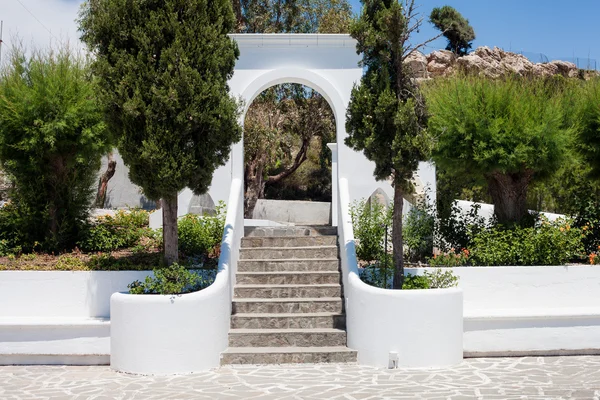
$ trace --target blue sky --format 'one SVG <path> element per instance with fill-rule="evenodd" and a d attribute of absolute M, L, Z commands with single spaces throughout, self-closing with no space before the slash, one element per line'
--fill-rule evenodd
<path fill-rule="evenodd" d="M 449 5 L 455 8 L 467 18 L 473 27 L 477 36 L 473 46 L 497 46 L 506 50 L 544 53 L 550 60 L 575 56 L 596 59 L 600 67 L 600 0 L 424 0 L 415 0 L 420 5 L 419 12 L 427 18 L 433 8 Z M 437 31 L 428 22 L 424 22 L 423 27 L 419 33 L 414 35 L 415 42 L 425 40 L 436 35 Z M 441 38 L 431 44 L 426 53 L 434 49 L 445 48 L 446 40 Z M 350 0 L 355 12 L 360 11 L 360 1 Z"/>
<path fill-rule="evenodd" d="M 591 58 L 596 60 L 600 70 L 600 0 L 415 0 L 420 6 L 419 11 L 427 18 L 432 9 L 446 4 L 454 7 L 466 17 L 474 27 L 477 36 L 473 46 L 496 46 L 509 50 L 545 54 L 550 60 L 571 57 Z M 4 20 L 4 38 L 10 45 L 10 35 L 18 32 L 26 44 L 32 43 L 38 46 L 45 46 L 51 41 L 69 39 L 75 45 L 79 36 L 75 21 L 81 0 L 0 0 L 0 19 Z M 422 30 L 413 37 L 415 43 L 434 36 L 438 33 L 428 22 L 424 22 Z M 425 52 L 446 47 L 445 39 L 441 38 L 431 44 Z M 350 0 L 356 13 L 360 10 L 360 1 Z M 26 6 L 40 21 L 39 23 L 20 3 Z"/>

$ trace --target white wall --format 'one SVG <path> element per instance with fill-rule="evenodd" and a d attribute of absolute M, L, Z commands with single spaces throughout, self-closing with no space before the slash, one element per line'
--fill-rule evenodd
<path fill-rule="evenodd" d="M 0 271 L 0 317 L 47 317 L 96 318 L 108 318 L 110 314 L 110 297 L 114 292 L 127 291 L 127 285 L 136 280 L 143 280 L 152 271 Z"/>
<path fill-rule="evenodd" d="M 202 291 L 181 295 L 135 295 L 116 293 L 111 297 L 111 368 L 122 372 L 157 375 L 192 373 L 220 366 L 220 354 L 227 348 L 231 311 L 231 304 L 241 238 L 244 232 L 243 207 L 243 185 L 241 180 L 233 179 L 231 188 L 219 261 L 219 269 L 214 283 Z"/>
<path fill-rule="evenodd" d="M 463 355 L 463 311 L 462 290 L 458 288 L 405 291 L 381 289 L 370 286 L 359 280 L 353 232 L 349 211 L 348 181 L 342 178 L 339 183 L 339 225 L 338 229 L 346 311 L 348 346 L 358 351 L 358 360 L 360 364 L 388 367 L 390 352 L 398 354 L 398 367 L 442 367 L 460 363 Z"/>

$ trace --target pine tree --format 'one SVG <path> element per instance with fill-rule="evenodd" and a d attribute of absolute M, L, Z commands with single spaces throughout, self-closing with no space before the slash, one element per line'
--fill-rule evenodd
<path fill-rule="evenodd" d="M 395 271 L 393 285 L 396 289 L 402 288 L 404 277 L 402 222 L 403 198 L 413 190 L 412 178 L 419 161 L 427 159 L 432 143 L 425 129 L 427 120 L 425 105 L 416 83 L 409 70 L 404 64 L 404 60 L 415 51 L 436 38 L 417 45 L 411 45 L 409 41 L 411 33 L 418 29 L 422 20 L 417 18 L 414 0 L 407 0 L 400 3 L 395 0 L 364 0 L 361 16 L 351 25 L 351 35 L 358 41 L 357 52 L 363 55 L 362 65 L 366 70 L 359 86 L 353 88 L 347 114 L 346 129 L 349 135 L 346 140 L 346 144 L 356 150 L 362 150 L 367 158 L 375 162 L 374 176 L 380 180 L 392 178 L 394 188 L 393 233 L 392 240 Z"/>
<path fill-rule="evenodd" d="M 433 9 L 430 15 L 430 22 L 438 29 L 443 32 L 443 35 L 447 38 L 448 42 L 446 49 L 453 52 L 458 55 L 466 55 L 468 50 L 472 47 L 472 41 L 476 38 L 474 30 L 467 19 L 464 18 L 457 10 L 450 6 L 445 6 Z"/>
<path fill-rule="evenodd" d="M 237 45 L 226 35 L 234 29 L 235 19 L 230 0 L 152 0 L 140 1 L 118 0 L 88 0 L 83 6 L 80 16 L 80 28 L 83 38 L 97 59 L 92 67 L 100 79 L 99 97 L 106 108 L 107 120 L 111 129 L 119 135 L 118 149 L 130 171 L 130 179 L 141 187 L 148 199 L 160 200 L 163 208 L 163 232 L 165 259 L 167 265 L 177 261 L 177 193 L 187 186 L 198 194 L 208 191 L 215 168 L 226 163 L 232 143 L 241 139 L 241 129 L 237 123 L 238 111 L 236 101 L 230 96 L 227 81 L 232 75 L 235 61 L 239 54 Z"/>

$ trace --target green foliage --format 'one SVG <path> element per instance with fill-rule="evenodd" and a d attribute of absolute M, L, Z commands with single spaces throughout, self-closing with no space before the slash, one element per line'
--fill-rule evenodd
<path fill-rule="evenodd" d="M 375 202 L 370 202 L 362 200 L 352 204 L 350 211 L 354 231 L 354 235 L 357 242 L 356 248 L 357 258 L 361 261 L 371 264 L 384 258 L 384 246 L 386 231 L 387 230 L 389 241 L 391 238 L 390 232 L 391 224 L 391 217 L 393 212 L 391 208 L 387 210 L 382 204 Z"/>
<path fill-rule="evenodd" d="M 443 251 L 450 251 L 454 253 L 454 249 L 458 250 L 470 248 L 474 237 L 487 226 L 485 218 L 478 215 L 479 210 L 481 206 L 477 204 L 473 204 L 467 213 L 463 214 L 457 203 L 453 203 L 451 209 L 450 213 L 446 218 L 440 217 L 437 222 L 436 231 L 436 247 Z"/>
<path fill-rule="evenodd" d="M 579 150 L 592 168 L 592 175 L 596 180 L 600 180 L 600 78 L 593 78 L 584 85 L 578 98 L 575 115 L 579 125 L 578 138 Z"/>
<path fill-rule="evenodd" d="M 447 5 L 440 8 L 437 7 L 433 9 L 430 15 L 429 20 L 435 27 L 441 31 L 448 41 L 446 49 L 451 51 L 459 55 L 466 55 L 468 51 L 472 46 L 472 42 L 475 38 L 475 33 L 468 20 L 463 17 L 457 10 Z"/>
<path fill-rule="evenodd" d="M 237 11 L 238 22 L 235 32 L 242 33 L 347 33 L 352 15 L 352 9 L 350 3 L 346 0 L 305 0 L 301 1 L 247 0 L 233 0 L 234 7 Z"/>
<path fill-rule="evenodd" d="M 227 82 L 232 75 L 235 61 L 240 52 L 234 42 L 226 35 L 233 29 L 234 17 L 229 0 L 212 1 L 209 7 L 203 0 L 154 0 L 139 2 L 128 2 L 120 0 L 88 0 L 82 7 L 80 23 L 82 38 L 96 56 L 93 69 L 100 79 L 100 89 L 96 95 L 107 108 L 107 119 L 111 127 L 119 136 L 118 149 L 130 171 L 130 179 L 141 187 L 148 198 L 154 200 L 175 195 L 185 187 L 189 187 L 196 193 L 204 193 L 210 184 L 214 170 L 228 159 L 231 144 L 240 140 L 242 131 L 237 122 L 237 104 L 229 94 Z"/>
<path fill-rule="evenodd" d="M 226 212 L 226 205 L 221 201 L 216 208 L 216 215 L 212 216 L 206 215 L 202 216 L 191 214 L 186 215 L 178 221 L 179 243 L 179 248 L 181 252 L 188 256 L 200 256 L 217 255 L 224 231 Z"/>
<path fill-rule="evenodd" d="M 573 227 L 571 220 L 557 220 L 550 223 L 546 218 L 542 217 L 536 226 L 526 228 L 514 226 L 509 229 L 499 226 L 487 228 L 474 237 L 471 252 L 472 265 L 494 266 L 507 265 L 562 265 L 570 261 L 580 260 L 584 254 L 584 249 L 582 239 L 585 233 L 581 229 Z"/>
<path fill-rule="evenodd" d="M 417 275 L 407 274 L 403 284 L 402 289 L 406 290 L 417 289 L 430 289 L 430 281 L 426 275 Z"/>
<path fill-rule="evenodd" d="M 156 241 L 155 232 L 148 227 L 149 221 L 149 215 L 147 211 L 135 209 L 130 211 L 118 210 L 114 216 L 110 215 L 100 216 L 90 225 L 84 235 L 83 239 L 79 241 L 78 245 L 81 250 L 86 251 L 109 251 L 137 246 L 142 238 L 147 238 Z"/>
<path fill-rule="evenodd" d="M 210 279 L 207 279 L 197 271 L 191 271 L 180 265 L 175 263 L 170 266 L 163 268 L 155 268 L 153 271 L 153 276 L 147 276 L 143 282 L 135 281 L 128 285 L 129 290 L 131 294 L 158 294 L 162 295 L 181 294 L 189 293 L 203 289 L 207 287 L 212 283 Z"/>
<path fill-rule="evenodd" d="M 412 262 L 425 261 L 427 256 L 431 255 L 433 251 L 433 240 L 434 234 L 435 218 L 433 206 L 428 203 L 428 200 L 424 199 L 412 207 L 404 218 L 403 229 L 403 236 L 405 248 L 405 258 Z"/>
<path fill-rule="evenodd" d="M 34 51 L 28 56 L 22 48 L 14 47 L 9 60 L 2 70 L 0 78 L 0 163 L 15 187 L 10 195 L 12 203 L 11 210 L 15 232 L 0 231 L 0 236 L 12 236 L 15 241 L 10 246 L 21 245 L 24 251 L 32 251 L 35 246 L 50 251 L 69 249 L 73 247 L 87 217 L 94 183 L 102 155 L 108 151 L 111 145 L 96 97 L 97 89 L 89 71 L 86 59 L 74 53 L 67 47 L 58 50 Z"/>
<path fill-rule="evenodd" d="M 529 183 L 548 177 L 558 169 L 565 157 L 573 130 L 566 121 L 565 100 L 572 96 L 573 86 L 562 79 L 536 79 L 513 77 L 493 80 L 488 78 L 472 76 L 458 76 L 453 78 L 436 80 L 426 87 L 426 95 L 432 116 L 429 121 L 429 127 L 437 138 L 437 146 L 433 157 L 440 168 L 486 180 L 499 222 L 506 224 L 517 222 L 527 214 L 526 202 Z"/>
<path fill-rule="evenodd" d="M 455 287 L 458 285 L 459 277 L 455 276 L 452 270 L 440 268 L 433 268 L 432 273 L 427 270 L 424 273 L 428 280 L 432 289 L 439 288 L 446 288 Z"/>
<path fill-rule="evenodd" d="M 353 88 L 346 116 L 346 129 L 348 136 L 345 140 L 346 145 L 355 150 L 362 151 L 367 158 L 375 163 L 374 175 L 379 180 L 393 179 L 394 190 L 393 245 L 395 271 L 394 278 L 394 288 L 401 288 L 404 274 L 402 223 L 403 194 L 413 192 L 412 178 L 419 162 L 428 158 L 432 142 L 426 130 L 427 116 L 424 102 L 417 85 L 404 61 L 412 52 L 423 46 L 409 44 L 410 33 L 418 29 L 420 21 L 414 12 L 414 0 L 399 1 L 364 0 L 360 17 L 351 24 L 351 36 L 357 40 L 357 53 L 362 54 L 361 66 L 366 70 L 359 85 Z"/>
<path fill-rule="evenodd" d="M 469 260 L 469 255 L 470 253 L 468 249 L 465 248 L 457 253 L 453 251 L 456 249 L 451 249 L 450 253 L 445 253 L 433 256 L 428 259 L 428 264 L 433 267 L 453 267 L 464 266 L 468 264 Z"/>

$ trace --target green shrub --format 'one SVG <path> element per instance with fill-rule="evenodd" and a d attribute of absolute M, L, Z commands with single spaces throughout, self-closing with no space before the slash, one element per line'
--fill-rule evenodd
<path fill-rule="evenodd" d="M 149 221 L 149 213 L 143 210 L 135 209 L 128 212 L 123 210 L 118 210 L 114 216 L 108 215 L 98 217 L 95 222 L 90 225 L 86 231 L 82 240 L 78 242 L 79 247 L 85 251 L 110 251 L 137 246 L 144 237 L 154 240 L 154 244 L 158 244 L 158 239 L 156 233 L 148 227 Z"/>
<path fill-rule="evenodd" d="M 469 255 L 470 253 L 468 249 L 462 249 L 459 253 L 454 252 L 455 248 L 451 248 L 449 253 L 445 253 L 437 255 L 435 255 L 427 260 L 429 265 L 433 267 L 451 267 L 462 266 L 466 265 L 469 261 Z"/>
<path fill-rule="evenodd" d="M 102 111 L 98 101 L 96 81 L 88 68 L 88 59 L 73 52 L 68 47 L 28 52 L 16 45 L 12 50 L 0 73 L 0 158 L 2 169 L 6 172 L 14 186 L 10 191 L 10 197 L 18 212 L 19 221 L 16 227 L 24 251 L 31 251 L 34 246 L 51 252 L 73 249 L 88 217 L 90 202 L 102 155 L 112 147 L 111 135 L 107 133 Z"/>
<path fill-rule="evenodd" d="M 405 249 L 405 258 L 412 262 L 425 261 L 427 256 L 431 255 L 433 251 L 433 246 L 434 226 L 435 218 L 433 208 L 426 200 L 419 202 L 409 210 L 403 221 L 403 237 Z"/>
<path fill-rule="evenodd" d="M 428 277 L 425 275 L 418 275 L 406 274 L 402 289 L 404 290 L 419 289 L 430 289 L 430 283 Z"/>
<path fill-rule="evenodd" d="M 153 270 L 154 276 L 147 276 L 143 283 L 137 280 L 128 285 L 130 294 L 159 294 L 163 295 L 188 293 L 201 290 L 212 284 L 211 280 L 204 277 L 197 271 L 190 271 L 180 264 L 175 263 L 170 266 L 163 268 L 156 268 Z"/>
<path fill-rule="evenodd" d="M 219 248 L 224 230 L 226 211 L 225 204 L 221 201 L 216 208 L 216 215 L 212 216 L 205 215 L 201 216 L 192 214 L 188 214 L 181 218 L 178 222 L 179 250 L 187 256 L 217 256 L 219 252 Z"/>
<path fill-rule="evenodd" d="M 427 270 L 421 275 L 406 274 L 402 289 L 423 289 L 446 288 L 453 287 L 458 285 L 458 278 L 453 274 L 452 269 L 434 268 Z M 388 277 L 392 277 L 391 273 L 386 275 L 384 269 L 370 266 L 361 270 L 360 276 L 362 281 L 372 286 L 383 288 L 388 288 Z"/>
<path fill-rule="evenodd" d="M 354 202 L 350 210 L 354 232 L 355 239 L 357 240 L 356 247 L 357 258 L 361 261 L 371 264 L 383 258 L 384 253 L 384 245 L 386 230 L 388 235 L 388 245 L 391 245 L 392 209 L 385 210 L 384 206 L 378 203 L 361 200 L 358 202 Z"/>
<path fill-rule="evenodd" d="M 473 204 L 467 213 L 463 214 L 458 204 L 454 202 L 451 207 L 449 216 L 446 218 L 440 218 L 436 227 L 436 247 L 443 251 L 455 251 L 453 249 L 465 249 L 471 247 L 473 238 L 486 227 L 486 221 L 484 217 L 477 215 L 481 206 L 478 204 Z"/>
<path fill-rule="evenodd" d="M 509 229 L 499 226 L 487 228 L 474 237 L 473 246 L 470 250 L 473 265 L 497 266 L 504 265 L 562 265 L 570 261 L 581 260 L 584 254 L 583 239 L 585 235 L 581 229 L 573 227 L 571 220 L 560 219 L 550 223 L 546 218 L 542 217 L 535 226 L 526 228 L 514 226 Z"/>

